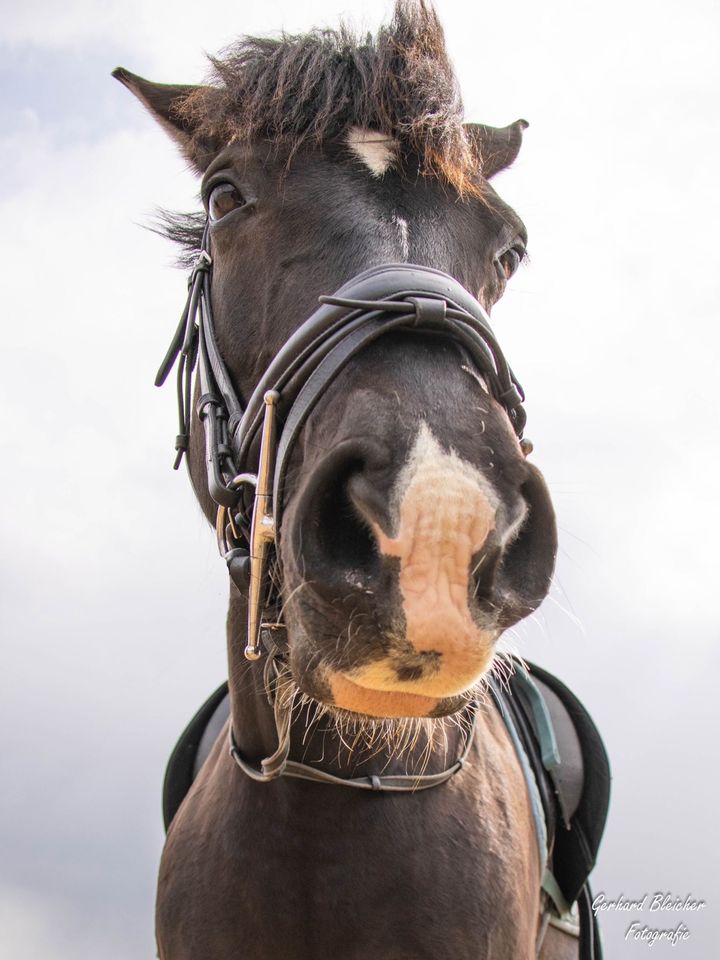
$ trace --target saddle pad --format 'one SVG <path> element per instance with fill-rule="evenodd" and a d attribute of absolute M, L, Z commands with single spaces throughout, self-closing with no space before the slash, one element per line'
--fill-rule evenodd
<path fill-rule="evenodd" d="M 226 681 L 209 697 L 192 718 L 181 735 L 169 759 L 166 769 L 163 786 L 162 803 L 164 825 L 166 832 L 170 824 L 212 747 L 229 714 L 228 682 Z"/>
<path fill-rule="evenodd" d="M 543 696 L 550 715 L 560 751 L 560 766 L 551 774 L 563 819 L 567 818 L 565 828 L 561 825 L 556 829 L 553 853 L 553 873 L 568 903 L 576 902 L 595 864 L 608 813 L 611 775 L 607 754 L 601 737 L 588 711 L 573 693 L 556 677 L 537 665 L 528 664 L 529 673 Z M 572 744 L 580 744 L 580 757 Z"/>

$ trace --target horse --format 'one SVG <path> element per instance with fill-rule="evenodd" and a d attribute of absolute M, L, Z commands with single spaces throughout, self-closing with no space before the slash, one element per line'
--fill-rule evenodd
<path fill-rule="evenodd" d="M 499 128 L 467 122 L 438 16 L 425 0 L 397 0 L 392 20 L 373 36 L 357 37 L 346 26 L 294 36 L 243 38 L 211 62 L 212 76 L 202 86 L 154 83 L 119 67 L 114 73 L 170 135 L 201 180 L 202 214 L 166 214 L 163 229 L 193 266 L 187 304 L 157 382 L 177 363 L 180 418 L 176 465 L 185 457 L 196 498 L 216 532 L 229 572 L 227 716 L 170 822 L 159 871 L 155 932 L 161 960 L 312 958 L 563 960 L 578 956 L 577 940 L 562 923 L 551 923 L 534 791 L 498 692 L 517 665 L 496 653 L 499 636 L 538 607 L 550 587 L 557 547 L 556 523 L 548 488 L 524 438 L 523 393 L 491 330 L 488 315 L 526 255 L 527 229 L 488 182 L 518 156 L 526 121 Z"/>

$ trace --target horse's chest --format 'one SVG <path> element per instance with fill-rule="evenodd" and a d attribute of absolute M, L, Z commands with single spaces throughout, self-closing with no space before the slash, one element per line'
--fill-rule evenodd
<path fill-rule="evenodd" d="M 470 771 L 443 789 L 402 796 L 368 794 L 303 783 L 243 784 L 239 792 L 233 770 L 234 791 L 213 783 L 188 799 L 170 833 L 162 861 L 158 902 L 158 937 L 162 960 L 223 960 L 228 957 L 360 960 L 423 960 L 431 958 L 518 960 L 531 957 L 538 903 L 538 865 L 524 791 L 511 782 L 499 794 L 474 781 Z"/>

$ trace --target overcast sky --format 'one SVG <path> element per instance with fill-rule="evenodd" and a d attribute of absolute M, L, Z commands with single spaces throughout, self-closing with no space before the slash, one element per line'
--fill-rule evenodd
<path fill-rule="evenodd" d="M 239 34 L 335 24 L 341 12 L 372 28 L 390 6 L 370 0 L 361 4 L 163 0 L 78 0 L 5 2 L 0 19 L 0 261 L 3 265 L 2 488 L 2 792 L 0 796 L 0 956 L 20 960 L 115 960 L 154 956 L 152 921 L 155 873 L 162 842 L 160 791 L 165 760 L 186 720 L 224 675 L 225 573 L 184 476 L 170 471 L 175 424 L 173 391 L 155 391 L 152 380 L 184 301 L 185 279 L 171 267 L 173 250 L 139 226 L 158 205 L 192 210 L 197 187 L 165 137 L 109 73 L 118 63 L 158 81 L 196 82 L 204 75 L 203 51 L 214 51 Z M 593 886 L 611 895 L 665 891 L 707 899 L 705 914 L 684 917 L 692 936 L 673 950 L 679 960 L 708 960 L 720 917 L 717 798 L 718 669 L 718 337 L 720 183 L 719 68 L 720 8 L 715 0 L 480 3 L 437 0 L 471 120 L 502 125 L 524 116 L 531 122 L 520 158 L 495 184 L 528 224 L 531 257 L 494 313 L 495 329 L 528 394 L 528 432 L 554 497 L 562 531 L 556 584 L 538 615 L 518 628 L 511 642 L 527 657 L 555 670 L 585 701 L 605 736 L 614 772 L 613 807 Z M 604 921 L 607 960 L 645 956 L 646 946 L 623 941 L 627 916 Z M 649 925 L 676 926 L 677 916 L 646 917 Z"/>

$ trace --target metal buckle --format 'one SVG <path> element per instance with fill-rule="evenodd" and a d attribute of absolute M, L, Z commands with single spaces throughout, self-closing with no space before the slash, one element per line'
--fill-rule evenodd
<path fill-rule="evenodd" d="M 241 540 L 240 532 L 235 525 L 235 518 L 231 509 L 219 503 L 215 515 L 215 535 L 217 539 L 218 551 L 223 559 L 226 559 L 228 551 L 232 550 L 240 544 Z M 257 483 L 257 478 L 254 473 L 240 473 L 231 480 L 228 486 L 238 488 L 247 483 L 254 487 Z M 234 542 L 230 543 L 228 537 L 228 526 L 230 530 L 230 534 Z"/>
<path fill-rule="evenodd" d="M 252 517 L 250 540 L 250 582 L 248 594 L 248 618 L 247 643 L 244 653 L 248 660 L 257 660 L 261 656 L 260 637 L 262 602 L 269 546 L 275 541 L 276 529 L 272 500 L 272 487 L 275 453 L 276 421 L 276 409 L 280 394 L 272 389 L 264 394 L 265 411 L 262 429 L 258 471 Z"/>
<path fill-rule="evenodd" d="M 188 280 L 188 287 L 191 289 L 198 274 L 208 271 L 212 264 L 212 259 L 209 253 L 204 249 L 202 249 L 199 254 L 192 267 Z"/>
<path fill-rule="evenodd" d="M 262 427 L 258 474 L 245 473 L 239 474 L 228 485 L 236 490 L 245 484 L 251 484 L 255 489 L 249 545 L 250 577 L 248 592 L 248 617 L 247 642 L 244 653 L 248 660 L 258 660 L 261 655 L 260 637 L 262 629 L 278 629 L 283 625 L 274 623 L 263 623 L 261 619 L 263 595 L 269 546 L 275 541 L 275 520 L 272 502 L 272 487 L 275 453 L 276 427 L 276 408 L 280 394 L 276 391 L 269 391 L 264 395 L 265 411 Z M 219 504 L 216 515 L 216 536 L 220 555 L 224 558 L 237 546 L 241 538 L 236 526 L 232 510 Z M 228 542 L 231 536 L 234 542 Z"/>
<path fill-rule="evenodd" d="M 223 505 L 218 505 L 216 513 L 216 534 L 218 549 L 221 557 L 225 559 L 228 551 L 239 545 L 242 538 L 236 526 L 232 510 Z M 247 484 L 257 487 L 257 475 L 249 473 L 241 473 L 234 477 L 228 486 L 235 489 Z M 235 543 L 231 544 L 228 539 L 228 526 Z"/>

